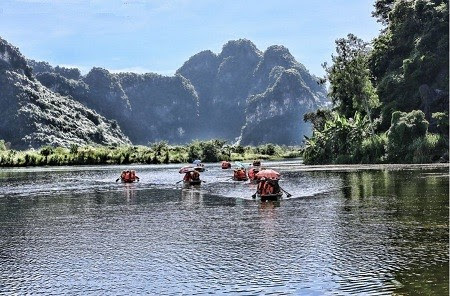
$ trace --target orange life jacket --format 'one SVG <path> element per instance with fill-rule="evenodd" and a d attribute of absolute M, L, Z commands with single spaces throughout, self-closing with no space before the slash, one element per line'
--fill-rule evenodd
<path fill-rule="evenodd" d="M 189 171 L 188 173 L 186 173 L 183 179 L 183 181 L 188 182 L 191 180 L 191 175 Z"/>
<path fill-rule="evenodd" d="M 254 180 L 256 179 L 256 175 L 259 171 L 259 170 L 255 168 L 251 168 L 250 170 L 249 168 L 248 175 L 248 176 L 250 180 Z"/>
<path fill-rule="evenodd" d="M 199 180 L 200 176 L 200 175 L 197 171 L 193 171 L 192 173 L 191 171 L 191 179 L 194 180 Z"/>
<path fill-rule="evenodd" d="M 272 184 L 269 183 L 271 182 L 265 182 L 263 189 L 263 193 L 261 194 L 266 195 L 273 194 L 274 192 L 274 188 Z"/>
<path fill-rule="evenodd" d="M 243 169 L 239 169 L 234 171 L 234 177 L 238 179 L 244 179 L 248 178 L 246 176 L 246 171 Z"/>
<path fill-rule="evenodd" d="M 257 192 L 258 194 L 262 194 L 263 193 L 263 189 L 265 184 L 265 180 L 261 181 L 259 181 L 257 187 Z"/>

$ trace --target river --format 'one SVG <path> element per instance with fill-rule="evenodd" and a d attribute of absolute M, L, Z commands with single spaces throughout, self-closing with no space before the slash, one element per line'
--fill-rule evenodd
<path fill-rule="evenodd" d="M 387 295 L 398 294 L 449 295 L 449 165 L 405 165 L 305 166 L 296 161 L 265 163 L 282 173 L 281 186 L 293 196 L 276 202 L 262 202 L 251 198 L 256 186 L 230 180 L 231 170 L 221 170 L 219 164 L 206 164 L 207 170 L 201 176 L 206 182 L 197 188 L 185 188 L 175 183 L 180 180 L 179 165 L 137 165 L 125 167 L 135 169 L 141 179 L 140 183 L 126 184 L 114 182 L 124 166 L 57 167 L 0 169 L 0 295 L 40 294 L 49 295 L 133 295 L 228 294 L 251 295 Z"/>

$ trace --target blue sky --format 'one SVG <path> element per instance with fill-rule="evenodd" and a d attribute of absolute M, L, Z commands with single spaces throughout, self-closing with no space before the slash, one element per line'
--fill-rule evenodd
<path fill-rule="evenodd" d="M 334 49 L 334 40 L 351 32 L 368 42 L 377 35 L 381 27 L 371 16 L 374 0 L 324 0 L 320 1 L 286 0 L 271 1 L 261 0 L 77 0 L 0 0 L 0 36 L 19 48 L 26 57 L 46 61 L 54 65 L 78 66 L 84 73 L 95 65 L 114 71 L 155 72 L 167 75 L 173 74 L 189 57 L 202 50 L 209 49 L 217 53 L 228 40 L 243 38 L 251 39 L 261 51 L 274 44 L 286 46 L 298 61 L 302 63 L 315 75 L 323 75 L 322 62 L 329 61 Z"/>

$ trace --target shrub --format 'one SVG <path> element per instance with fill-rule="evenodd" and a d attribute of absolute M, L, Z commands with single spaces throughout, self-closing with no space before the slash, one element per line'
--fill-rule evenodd
<path fill-rule="evenodd" d="M 429 133 L 424 137 L 415 139 L 409 148 L 408 159 L 412 159 L 413 163 L 428 163 L 433 161 L 437 161 L 447 150 L 447 145 L 445 140 L 443 136 L 438 134 L 433 134 Z"/>
<path fill-rule="evenodd" d="M 399 162 L 411 162 L 412 158 L 409 154 L 410 147 L 415 140 L 425 137 L 428 127 L 428 123 L 425 119 L 425 114 L 419 110 L 414 110 L 408 113 L 397 111 L 392 114 L 391 126 L 387 133 L 387 156 L 390 161 Z"/>
<path fill-rule="evenodd" d="M 383 134 L 377 134 L 372 136 L 362 141 L 361 150 L 362 157 L 361 161 L 364 163 L 380 163 L 384 161 L 386 154 L 387 136 L 384 132 Z"/>
<path fill-rule="evenodd" d="M 4 140 L 0 140 L 0 151 L 6 151 L 7 149 L 5 143 L 5 141 Z"/>

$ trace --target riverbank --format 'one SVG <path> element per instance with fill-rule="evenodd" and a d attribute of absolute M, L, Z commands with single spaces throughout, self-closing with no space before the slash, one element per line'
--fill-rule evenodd
<path fill-rule="evenodd" d="M 65 147 L 57 147 L 45 146 L 38 149 L 32 149 L 21 151 L 9 149 L 0 150 L 0 167 L 10 167 L 43 166 L 49 165 L 54 166 L 120 164 L 157 164 L 182 163 L 191 162 L 196 159 L 200 159 L 204 162 L 215 162 L 224 160 L 235 161 L 249 161 L 257 159 L 264 160 L 277 160 L 297 158 L 301 156 L 301 149 L 298 147 L 281 146 L 272 144 L 268 144 L 257 146 L 231 146 L 220 140 L 211 140 L 209 141 L 195 141 L 190 144 L 182 146 L 177 146 L 169 145 L 165 142 L 155 143 L 149 146 L 81 146 L 73 145 L 69 148 Z"/>

